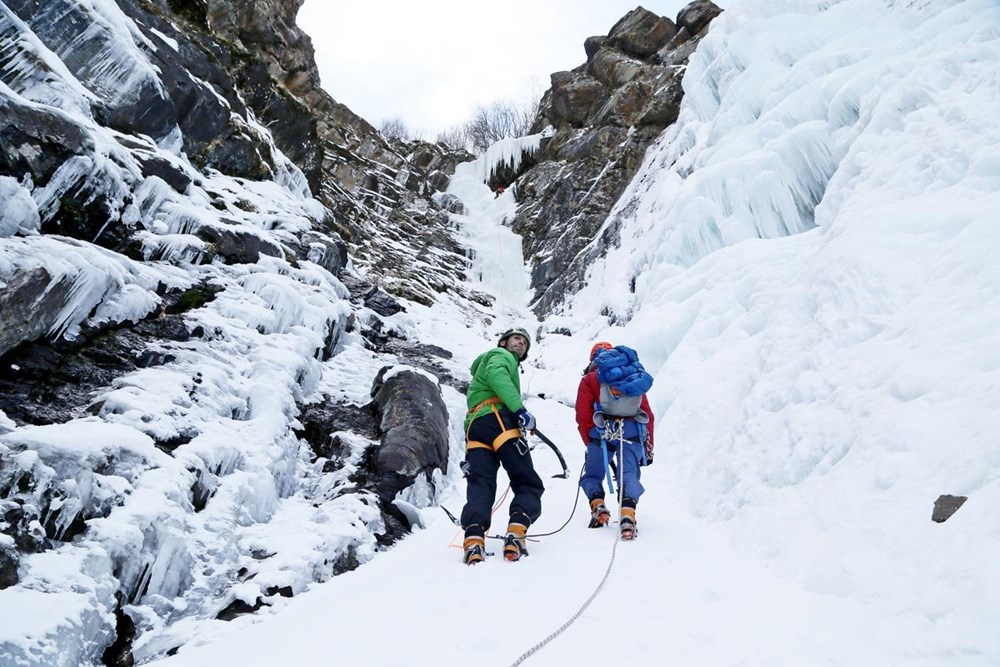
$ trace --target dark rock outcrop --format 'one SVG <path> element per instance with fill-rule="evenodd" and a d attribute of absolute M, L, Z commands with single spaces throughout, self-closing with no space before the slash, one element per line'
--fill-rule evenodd
<path fill-rule="evenodd" d="M 946 521 L 967 501 L 967 497 L 950 495 L 945 494 L 938 497 L 935 502 L 932 513 L 932 521 L 942 523 Z"/>
<path fill-rule="evenodd" d="M 248 231 L 237 228 L 227 228 L 219 226 L 204 226 L 197 230 L 197 236 L 210 244 L 209 251 L 223 258 L 225 262 L 237 264 L 246 263 L 252 264 L 257 262 L 261 255 L 276 257 L 281 257 L 283 253 L 282 248 Z"/>
<path fill-rule="evenodd" d="M 367 447 L 361 456 L 360 464 L 350 478 L 353 488 L 372 490 L 383 518 L 384 528 L 377 536 L 380 547 L 390 545 L 409 531 L 409 522 L 393 502 L 399 492 L 406 489 L 419 479 L 431 481 L 435 470 L 445 471 L 448 460 L 448 415 L 438 384 L 421 373 L 402 368 L 385 378 L 392 367 L 385 366 L 378 372 L 371 390 L 372 402 L 362 406 L 345 404 L 328 397 L 322 401 L 303 406 L 300 421 L 303 427 L 297 434 L 308 442 L 317 459 L 324 459 L 323 472 L 335 472 L 356 455 L 356 450 L 341 435 L 347 432 L 379 443 Z M 358 566 L 356 558 L 334 564 L 335 574 Z M 447 352 L 429 346 L 422 351 L 430 356 L 448 356 Z M 254 609 L 240 607 L 240 603 L 235 603 L 239 609 L 229 609 L 226 613 L 248 613 Z M 407 362 L 419 357 L 415 346 L 407 351 L 413 355 Z M 341 487 L 332 497 L 349 490 Z"/>
<path fill-rule="evenodd" d="M 678 32 L 675 24 L 667 18 L 657 16 L 641 7 L 637 7 L 617 22 L 609 32 L 607 45 L 616 48 L 623 52 L 643 58 L 649 57 L 666 44 Z"/>
<path fill-rule="evenodd" d="M 86 329 L 73 341 L 39 341 L 23 344 L 0 357 L 0 409 L 16 422 L 22 424 L 43 424 L 62 423 L 82 414 L 90 405 L 97 390 L 109 386 L 115 378 L 141 367 L 156 365 L 156 357 L 148 354 L 150 346 L 169 341 L 185 342 L 191 338 L 183 317 L 185 310 L 211 301 L 215 290 L 209 286 L 180 292 L 164 293 L 162 310 L 132 326 L 124 326 L 105 329 Z"/>
<path fill-rule="evenodd" d="M 596 237 L 611 209 L 641 165 L 646 149 L 661 132 L 677 118 L 682 95 L 681 78 L 688 58 L 721 9 L 707 0 L 697 0 L 679 12 L 676 23 L 639 7 L 618 21 L 607 36 L 591 37 L 584 42 L 587 61 L 572 71 L 554 73 L 532 130 L 538 132 L 550 125 L 555 134 L 542 142 L 541 148 L 516 175 L 516 195 L 520 206 L 511 227 L 523 236 L 525 253 L 532 265 L 533 308 L 541 315 L 550 312 L 581 283 L 586 269 L 592 259 L 617 240 L 617 228 L 608 228 L 600 239 Z"/>
<path fill-rule="evenodd" d="M 115 629 L 116 639 L 104 652 L 102 656 L 102 663 L 108 667 L 131 667 L 135 664 L 131 649 L 136 632 L 135 621 L 122 609 L 122 597 L 119 592 L 116 596 L 115 620 Z"/>
<path fill-rule="evenodd" d="M 10 587 L 18 583 L 19 579 L 18 571 L 19 559 L 17 552 L 13 549 L 0 543 L 0 590 Z"/>
<path fill-rule="evenodd" d="M 0 96 L 0 116 L 6 120 L 0 128 L 0 173 L 19 176 L 26 173 L 32 174 L 37 183 L 47 183 L 59 166 L 73 156 L 87 154 L 93 150 L 93 144 L 84 130 L 71 119 L 47 109 L 26 105 L 22 100 Z"/>
<path fill-rule="evenodd" d="M 448 415 L 437 384 L 420 373 L 409 370 L 395 372 L 386 378 L 389 367 L 385 367 L 377 374 L 372 390 L 373 402 L 378 415 L 381 444 L 374 456 L 374 470 L 378 478 L 377 486 L 380 498 L 389 503 L 399 491 L 411 485 L 418 475 L 429 476 L 435 469 L 446 470 L 448 457 Z"/>
<path fill-rule="evenodd" d="M 326 468 L 330 470 L 340 469 L 350 454 L 350 449 L 336 433 L 341 432 L 350 432 L 373 440 L 378 437 L 376 417 L 370 404 L 361 406 L 339 403 L 328 398 L 322 401 L 303 406 L 299 420 L 303 426 L 296 434 L 309 444 L 316 457 L 327 459 Z"/>
<path fill-rule="evenodd" d="M 36 340 L 51 330 L 57 322 L 60 312 L 65 305 L 72 285 L 70 281 L 55 281 L 44 267 L 37 267 L 12 276 L 0 292 L 0 309 L 4 322 L 0 329 L 0 360 L 8 352 L 23 342 Z M 0 365 L 0 379 L 6 370 Z"/>

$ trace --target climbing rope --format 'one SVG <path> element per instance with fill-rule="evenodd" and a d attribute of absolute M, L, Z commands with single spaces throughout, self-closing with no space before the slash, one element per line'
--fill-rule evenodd
<path fill-rule="evenodd" d="M 565 528 L 570 522 L 575 514 L 578 505 L 579 499 L 582 494 L 582 490 L 578 482 L 577 487 L 577 492 L 575 498 L 573 507 L 569 516 L 562 526 L 555 530 L 547 533 L 533 534 L 529 534 L 524 537 L 528 538 L 532 538 L 550 536 L 559 532 Z M 582 479 L 585 468 L 585 464 L 581 468 L 580 479 Z"/>
<path fill-rule="evenodd" d="M 563 530 L 571 521 L 576 511 L 582 491 L 578 482 L 574 503 L 569 516 L 565 522 L 557 529 L 553 531 L 545 533 L 534 533 L 525 535 L 525 539 L 544 537 L 554 535 Z M 486 535 L 487 538 L 504 540 L 507 536 L 497 535 Z M 581 468 L 579 477 L 582 479 L 585 468 L 585 464 Z"/>
<path fill-rule="evenodd" d="M 618 544 L 620 541 L 620 531 L 616 531 L 616 537 L 613 546 L 610 560 L 603 577 L 598 585 L 591 595 L 571 618 L 544 639 L 529 649 L 510 665 L 516 667 L 556 638 L 581 616 L 584 612 L 594 600 L 603 588 L 608 579 L 614 563 Z"/>
<path fill-rule="evenodd" d="M 494 516 L 505 501 L 511 489 L 510 485 L 508 484 L 506 489 L 499 500 L 494 505 L 491 511 L 491 517 Z M 463 532 L 461 528 L 459 528 L 449 543 L 449 547 L 460 548 L 464 548 L 464 545 L 455 543 L 456 538 Z M 486 536 L 488 537 L 504 539 L 502 536 Z"/>
<path fill-rule="evenodd" d="M 561 626 L 541 641 L 529 649 L 510 665 L 514 667 L 519 665 L 556 638 L 567 629 L 579 618 L 599 594 L 605 585 L 610 575 L 615 560 L 617 549 L 621 539 L 621 531 L 617 530 L 609 562 L 603 577 L 591 595 L 583 604 L 574 615 Z M 620 473 L 619 472 L 618 497 L 619 512 L 620 512 L 623 495 Z M 621 449 L 619 449 L 619 471 L 622 467 Z M 585 471 L 581 468 L 581 477 Z M 579 493 L 576 498 L 579 499 Z"/>
<path fill-rule="evenodd" d="M 536 538 L 550 536 L 562 531 L 571 521 L 575 514 L 582 491 L 578 482 L 574 503 L 569 516 L 563 524 L 557 529 L 553 531 L 545 533 L 526 534 L 525 539 Z M 511 489 L 508 483 L 507 488 L 501 498 L 496 502 L 491 511 L 491 516 L 495 515 L 498 510 L 504 503 Z M 455 534 L 449 544 L 449 547 L 462 548 L 464 545 L 455 543 L 456 538 L 462 533 L 460 528 Z M 488 539 L 496 539 L 503 540 L 507 537 L 503 535 L 485 535 L 484 537 Z M 582 479 L 585 469 L 585 464 L 581 467 L 579 479 Z"/>

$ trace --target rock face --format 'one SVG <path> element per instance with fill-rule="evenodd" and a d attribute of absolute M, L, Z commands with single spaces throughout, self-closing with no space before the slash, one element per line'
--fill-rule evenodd
<path fill-rule="evenodd" d="M 6 546 L 0 541 L 0 590 L 4 589 L 17 584 L 19 580 L 18 573 L 18 567 L 19 559 L 15 550 L 9 546 Z"/>
<path fill-rule="evenodd" d="M 43 651 L 24 664 L 56 664 L 130 664 L 171 648 L 149 643 L 134 657 L 132 639 L 154 631 L 131 618 L 159 618 L 163 628 L 182 617 L 229 618 L 301 590 L 311 582 L 357 567 L 408 529 L 390 500 L 401 490 L 448 464 L 447 414 L 437 384 L 418 372 L 400 373 L 381 383 L 372 404 L 358 405 L 322 394 L 320 378 L 344 348 L 345 331 L 360 331 L 366 348 L 441 375 L 444 383 L 459 386 L 438 361 L 443 356 L 387 332 L 382 319 L 405 309 L 405 298 L 429 304 L 464 274 L 465 257 L 451 235 L 447 211 L 455 202 L 439 194 L 465 153 L 422 142 L 391 142 L 320 89 L 310 42 L 294 23 L 301 0 L 117 0 L 110 2 L 11 0 L 0 4 L 0 190 L 6 215 L 0 227 L 0 588 L 29 585 L 32 557 L 61 558 L 83 542 L 95 546 L 77 580 L 45 584 L 86 600 L 87 621 L 38 641 Z M 341 499 L 360 527 L 296 555 L 310 565 L 289 573 L 280 542 L 267 535 L 273 511 L 296 494 L 321 531 L 329 528 L 327 503 Z M 131 505 L 147 475 L 166 480 L 146 507 Z M 211 521 L 215 546 L 192 537 L 201 521 Z M 239 531 L 257 532 L 243 547 Z M 85 447 L 85 430 L 99 434 Z M 252 425 L 261 412 L 268 427 Z M 0 642 L 2 656 L 17 648 Z M 105 441 L 111 426 L 119 441 Z"/>
<path fill-rule="evenodd" d="M 336 215 L 328 223 L 350 244 L 355 262 L 377 276 L 379 289 L 429 305 L 438 293 L 447 291 L 464 270 L 463 252 L 450 235 L 447 215 L 430 197 L 445 189 L 456 165 L 473 157 L 467 153 L 424 142 L 387 141 L 370 124 L 330 97 L 321 87 L 311 40 L 294 22 L 303 0 L 255 0 L 251 2 L 207 1 L 206 23 L 241 56 L 234 60 L 234 75 L 241 89 L 246 91 L 246 102 L 270 129 L 279 145 L 305 173 L 314 194 Z M 376 229 L 391 236 L 391 243 L 372 232 Z M 424 268 L 419 274 L 408 269 L 418 264 Z"/>
<path fill-rule="evenodd" d="M 446 351 L 405 340 L 382 320 L 405 309 L 406 299 L 427 305 L 461 278 L 466 260 L 451 235 L 447 213 L 461 204 L 440 194 L 464 153 L 421 142 L 388 141 L 320 88 L 310 41 L 294 23 L 301 0 L 117 0 L 113 2 L 10 0 L 0 5 L 0 115 L 0 192 L 20 209 L 0 229 L 0 585 L 21 586 L 36 553 L 57 559 L 84 541 L 98 545 L 68 592 L 86 599 L 88 641 L 54 632 L 36 664 L 142 661 L 169 649 L 143 636 L 184 617 L 233 618 L 363 562 L 407 529 L 392 500 L 411 485 L 430 489 L 448 461 L 448 424 L 439 384 L 464 390 L 464 380 L 449 375 Z M 606 35 L 586 40 L 587 64 L 554 76 L 536 125 L 555 128 L 538 155 L 510 174 L 523 207 L 514 223 L 533 259 L 537 309 L 549 310 L 579 281 L 583 267 L 572 259 L 591 238 L 638 165 L 646 146 L 676 115 L 682 64 L 718 8 L 698 1 L 671 21 L 637 8 Z M 379 373 L 365 406 L 325 394 L 319 379 L 342 348 L 346 331 L 359 331 L 366 353 L 391 355 L 395 371 Z M 358 519 L 350 536 L 327 535 L 314 550 L 285 557 L 286 544 L 267 531 L 272 514 L 295 496 L 313 531 L 331 530 L 332 502 Z M 163 495 L 132 506 L 149 475 L 163 480 Z M 289 562 L 309 564 L 296 573 L 281 569 Z"/>
<path fill-rule="evenodd" d="M 112 384 L 114 379 L 134 370 L 170 363 L 174 358 L 153 351 L 158 344 L 168 341 L 187 342 L 193 339 L 184 322 L 184 312 L 192 307 L 201 306 L 213 299 L 216 289 L 204 286 L 181 292 L 164 293 L 163 311 L 134 325 L 107 329 L 87 328 L 73 341 L 38 341 L 23 344 L 5 356 L 0 356 L 0 409 L 19 424 L 54 424 L 66 422 L 86 409 L 92 412 L 99 410 L 101 406 L 91 404 L 93 393 Z M 181 443 L 171 439 L 161 444 L 171 449 Z M 44 310 L 34 316 L 44 315 Z"/>
<path fill-rule="evenodd" d="M 4 326 L 0 328 L 0 357 L 23 342 L 37 339 L 46 333 L 56 324 L 59 314 L 67 300 L 70 286 L 67 282 L 55 281 L 44 267 L 35 267 L 10 278 L 0 294 L 0 311 L 5 319 Z"/>
<path fill-rule="evenodd" d="M 612 207 L 642 163 L 647 146 L 669 125 L 676 120 L 682 95 L 681 78 L 688 58 L 720 9 L 708 0 L 699 0 L 682 9 L 675 22 L 639 7 L 622 18 L 606 35 L 585 40 L 586 62 L 572 71 L 553 73 L 532 132 L 551 126 L 556 131 L 516 176 L 516 196 L 521 206 L 511 226 L 524 238 L 525 253 L 532 265 L 533 308 L 541 315 L 549 313 L 580 285 L 590 259 L 616 240 L 617 229 L 607 229 L 599 240 L 595 238 Z"/>

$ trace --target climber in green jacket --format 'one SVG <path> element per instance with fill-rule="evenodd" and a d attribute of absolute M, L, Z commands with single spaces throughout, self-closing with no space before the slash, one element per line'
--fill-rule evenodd
<path fill-rule="evenodd" d="M 541 479 L 534 469 L 524 433 L 535 429 L 535 418 L 527 411 L 522 402 L 518 369 L 519 363 L 526 358 L 532 340 L 526 329 L 515 327 L 501 334 L 497 347 L 478 356 L 471 366 L 472 380 L 467 395 L 468 412 L 465 422 L 467 446 L 467 501 L 461 516 L 461 524 L 465 530 L 464 562 L 471 565 L 482 561 L 485 556 L 485 535 L 491 525 L 491 510 L 496 497 L 498 468 L 501 464 L 507 472 L 514 495 L 510 507 L 509 521 L 503 551 L 506 560 L 515 561 L 526 555 L 525 536 L 530 525 L 541 514 L 541 497 L 544 487 Z"/>

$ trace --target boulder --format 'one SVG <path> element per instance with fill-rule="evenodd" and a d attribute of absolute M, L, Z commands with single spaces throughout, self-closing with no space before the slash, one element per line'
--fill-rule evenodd
<path fill-rule="evenodd" d="M 588 72 L 605 85 L 611 88 L 617 88 L 623 86 L 650 69 L 644 62 L 612 48 L 602 48 L 588 61 L 587 66 Z"/>
<path fill-rule="evenodd" d="M 335 232 L 325 234 L 311 231 L 304 233 L 301 237 L 301 245 L 293 246 L 296 256 L 300 259 L 305 259 L 321 266 L 337 277 L 347 264 L 348 256 L 346 245 Z"/>
<path fill-rule="evenodd" d="M 379 424 L 381 443 L 374 456 L 374 466 L 378 479 L 379 496 L 389 503 L 399 491 L 413 483 L 418 475 L 430 476 L 434 470 L 445 470 L 448 462 L 448 413 L 443 401 L 439 385 L 425 375 L 412 370 L 395 370 L 390 374 L 391 367 L 384 367 L 376 376 L 371 393 Z"/>
<path fill-rule="evenodd" d="M 653 54 L 666 44 L 677 33 L 677 28 L 672 20 L 657 15 L 641 7 L 638 7 L 627 14 L 614 25 L 608 35 L 608 43 L 627 53 L 641 57 L 647 57 Z"/>
<path fill-rule="evenodd" d="M 0 357 L 25 342 L 36 340 L 48 332 L 57 321 L 71 294 L 72 280 L 61 279 L 56 282 L 45 268 L 37 267 L 26 271 L 22 270 L 2 280 L 7 284 L 0 292 L 0 313 L 3 313 L 3 325 L 0 329 Z"/>
<path fill-rule="evenodd" d="M 0 590 L 16 585 L 19 581 L 18 569 L 19 563 L 18 555 L 15 549 L 10 545 L 6 545 L 0 540 Z"/>
<path fill-rule="evenodd" d="M 717 6 L 710 0 L 695 0 L 680 10 L 677 16 L 676 23 L 678 27 L 684 29 L 692 36 L 698 35 L 712 20 L 722 13 L 722 9 Z"/>
<path fill-rule="evenodd" d="M 560 72 L 552 75 L 552 102 L 550 119 L 557 125 L 568 124 L 575 126 L 582 126 L 594 110 L 600 107 L 608 97 L 609 91 L 600 81 L 584 73 L 574 72 Z"/>
<path fill-rule="evenodd" d="M 967 500 L 966 496 L 942 495 L 935 501 L 932 513 L 932 521 L 938 523 L 942 523 L 948 520 Z"/>
<path fill-rule="evenodd" d="M 591 60 L 599 49 L 604 46 L 607 41 L 607 36 L 593 36 L 587 38 L 584 43 L 584 49 L 588 62 Z"/>
<path fill-rule="evenodd" d="M 227 264 L 256 263 L 262 254 L 274 257 L 283 257 L 282 248 L 249 231 L 234 227 L 225 227 L 213 225 L 205 225 L 197 230 L 196 235 L 203 240 L 212 244 L 212 250 L 224 259 Z"/>

